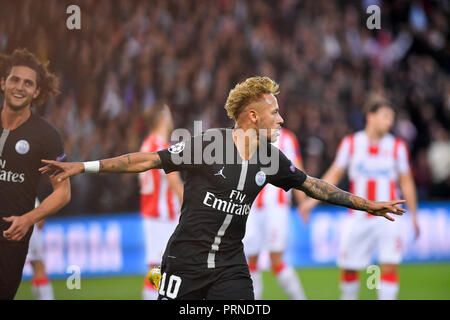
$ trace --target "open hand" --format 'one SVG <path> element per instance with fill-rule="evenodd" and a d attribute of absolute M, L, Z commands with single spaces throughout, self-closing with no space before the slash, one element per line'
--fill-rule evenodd
<path fill-rule="evenodd" d="M 47 164 L 46 166 L 39 168 L 40 174 L 50 174 L 50 177 L 55 178 L 59 181 L 62 181 L 70 177 L 78 174 L 84 172 L 84 167 L 83 163 L 79 162 L 61 162 L 49 160 L 41 160 L 42 162 Z"/>
<path fill-rule="evenodd" d="M 385 202 L 370 202 L 370 204 L 369 208 L 366 212 L 375 216 L 381 216 L 391 221 L 395 221 L 395 219 L 391 217 L 388 213 L 392 213 L 399 216 L 404 215 L 402 214 L 406 212 L 406 210 L 396 205 L 407 202 L 405 201 L 407 200 L 393 200 L 395 201 Z"/>

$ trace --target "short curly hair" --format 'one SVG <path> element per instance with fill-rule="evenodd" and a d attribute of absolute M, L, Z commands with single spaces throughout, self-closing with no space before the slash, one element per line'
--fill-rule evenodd
<path fill-rule="evenodd" d="M 33 102 L 34 105 L 39 106 L 45 104 L 51 96 L 56 96 L 59 92 L 59 80 L 57 76 L 49 71 L 49 61 L 42 62 L 31 52 L 24 48 L 16 49 L 9 55 L 4 54 L 0 54 L 0 78 L 6 79 L 14 66 L 26 66 L 36 71 L 37 77 L 37 86 L 40 90 L 40 94 Z"/>
<path fill-rule="evenodd" d="M 279 92 L 279 85 L 273 80 L 267 77 L 262 77 L 258 76 L 249 78 L 242 82 L 236 85 L 229 93 L 227 100 L 225 104 L 225 109 L 229 117 L 230 118 L 236 121 L 240 113 L 244 108 L 246 106 L 251 103 L 261 99 L 263 94 L 270 94 L 277 95 Z"/>

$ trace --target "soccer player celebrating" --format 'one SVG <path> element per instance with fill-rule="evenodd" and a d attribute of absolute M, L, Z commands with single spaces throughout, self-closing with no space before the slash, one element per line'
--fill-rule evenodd
<path fill-rule="evenodd" d="M 347 169 L 350 182 L 350 192 L 373 201 L 381 201 L 392 200 L 398 197 L 398 185 L 401 190 L 412 215 L 413 226 L 417 237 L 419 233 L 419 228 L 417 220 L 417 206 L 415 186 L 410 168 L 408 150 L 405 142 L 389 133 L 394 121 L 395 113 L 390 103 L 380 96 L 372 95 L 368 100 L 364 108 L 366 115 L 366 124 L 365 129 L 345 137 L 339 145 L 334 163 L 324 175 L 323 180 L 333 184 L 338 184 Z M 358 271 L 367 267 L 371 262 L 373 248 L 377 249 L 378 261 L 381 265 L 381 289 L 377 291 L 379 299 L 386 300 L 396 299 L 399 287 L 398 282 L 397 266 L 400 262 L 402 257 L 402 242 L 400 224 L 396 223 L 392 224 L 376 219 L 371 219 L 372 215 L 357 213 L 352 209 L 346 225 L 341 236 L 337 263 L 341 270 L 341 299 L 357 299 L 360 285 L 358 275 Z M 319 202 L 313 199 L 309 199 L 300 205 L 302 211 L 307 213 Z"/>
<path fill-rule="evenodd" d="M 294 268 L 283 260 L 283 254 L 286 248 L 288 232 L 288 221 L 291 204 L 291 192 L 286 192 L 282 189 L 269 184 L 264 187 L 258 195 L 253 206 L 247 222 L 247 230 L 243 241 L 244 243 L 245 252 L 248 256 L 248 260 L 249 268 L 253 283 L 255 299 L 259 300 L 262 299 L 263 286 L 262 274 L 258 267 L 258 260 L 259 256 L 264 249 L 268 249 L 271 263 L 271 268 L 277 279 L 280 285 L 290 298 L 296 300 L 304 300 L 306 297 L 299 278 Z M 280 131 L 280 136 L 274 144 L 282 152 L 293 161 L 294 165 L 301 170 L 303 170 L 298 140 L 292 132 L 282 127 Z M 299 203 L 304 201 L 304 193 L 298 190 L 294 189 L 294 195 Z M 303 217 L 305 221 L 307 217 Z"/>
<path fill-rule="evenodd" d="M 166 247 L 161 266 L 162 275 L 159 287 L 159 299 L 254 299 L 252 283 L 242 244 L 246 222 L 253 201 L 264 186 L 269 183 L 287 190 L 294 188 L 300 189 L 310 196 L 331 203 L 369 212 L 374 215 L 394 220 L 388 213 L 402 215 L 405 210 L 396 206 L 404 200 L 385 202 L 373 202 L 350 194 L 324 181 L 309 176 L 295 167 L 291 161 L 271 143 L 277 140 L 283 120 L 280 115 L 276 96 L 279 86 L 272 80 L 266 77 L 252 77 L 237 85 L 230 92 L 225 105 L 228 114 L 235 122 L 234 129 L 212 129 L 163 150 L 153 153 L 134 153 L 97 161 L 64 163 L 48 160 L 43 160 L 47 165 L 39 169 L 42 173 L 55 170 L 54 176 L 58 181 L 85 172 L 113 172 L 117 173 L 136 172 L 162 168 L 167 173 L 184 170 L 186 175 L 180 220 Z"/>
<path fill-rule="evenodd" d="M 163 170 L 149 170 L 139 174 L 141 201 L 141 214 L 143 218 L 143 223 L 145 239 L 146 255 L 146 262 L 150 269 L 160 264 L 165 247 L 178 222 L 178 217 L 179 205 L 174 197 L 174 193 L 181 202 L 183 193 L 183 185 L 179 173 L 175 172 L 165 175 Z M 140 152 L 155 152 L 169 147 L 169 136 L 173 128 L 173 122 L 171 112 L 167 104 L 161 103 L 157 103 L 149 109 L 146 115 L 146 121 L 148 122 L 149 132 L 140 149 Z M 156 300 L 158 296 L 157 291 L 146 276 L 143 291 L 143 300 Z"/>
<path fill-rule="evenodd" d="M 62 140 L 56 129 L 39 116 L 32 112 L 32 105 L 44 104 L 51 96 L 57 93 L 58 79 L 48 69 L 48 63 L 42 63 L 31 53 L 25 49 L 16 50 L 10 55 L 0 55 L 0 78 L 1 90 L 4 95 L 4 102 L 0 112 L 0 228 L 0 299 L 13 299 L 20 283 L 33 225 L 44 218 L 56 212 L 70 201 L 70 180 L 58 181 L 54 177 L 49 178 L 54 191 L 35 209 L 35 201 L 40 174 L 38 170 L 41 164 L 40 160 L 44 157 L 60 161 L 65 158 Z"/>

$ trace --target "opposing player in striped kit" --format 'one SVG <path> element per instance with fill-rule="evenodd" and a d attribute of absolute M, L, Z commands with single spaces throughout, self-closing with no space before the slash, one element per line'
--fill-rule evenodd
<path fill-rule="evenodd" d="M 336 185 L 348 170 L 350 192 L 373 201 L 389 201 L 399 197 L 398 187 L 400 187 L 403 196 L 410 211 L 416 238 L 419 234 L 419 228 L 417 220 L 417 204 L 415 187 L 410 168 L 408 150 L 405 142 L 389 133 L 394 122 L 395 112 L 390 103 L 380 96 L 371 95 L 364 108 L 366 115 L 366 125 L 364 130 L 346 136 L 340 143 L 335 160 L 322 179 Z M 370 214 L 355 213 L 352 209 L 341 235 L 337 263 L 342 270 L 341 275 L 341 299 L 357 299 L 360 285 L 358 271 L 367 267 L 371 262 L 373 251 L 377 250 L 378 262 L 381 266 L 381 287 L 378 291 L 378 298 L 384 300 L 396 299 L 399 288 L 397 266 L 401 261 L 403 246 L 401 234 L 401 223 L 385 223 L 380 219 L 372 219 Z M 317 200 L 309 199 L 301 205 L 301 211 L 308 212 L 317 204 Z"/>
<path fill-rule="evenodd" d="M 53 288 L 46 271 L 45 260 L 45 241 L 43 231 L 45 220 L 42 220 L 37 223 L 34 226 L 33 232 L 30 239 L 28 253 L 26 259 L 30 264 L 33 270 L 33 277 L 31 283 L 31 291 L 36 300 L 54 300 Z M 36 197 L 35 203 L 35 207 L 40 206 L 40 201 Z"/>
<path fill-rule="evenodd" d="M 167 243 L 178 222 L 180 208 L 179 203 L 182 199 L 183 189 L 183 184 L 178 172 L 174 172 L 166 175 L 163 170 L 150 170 L 139 174 L 140 190 L 140 199 L 141 214 L 143 218 L 143 223 L 146 253 L 146 263 L 150 269 L 161 264 L 162 257 Z M 169 147 L 169 136 L 173 128 L 173 123 L 171 111 L 168 105 L 160 102 L 147 109 L 145 116 L 149 132 L 140 149 L 140 152 L 155 152 Z M 142 296 L 144 300 L 156 300 L 158 296 L 158 291 L 150 282 L 148 277 L 146 277 L 144 283 Z"/>
<path fill-rule="evenodd" d="M 91 173 L 105 172 L 126 173 L 139 172 L 162 168 L 168 173 L 175 171 L 186 171 L 186 176 L 180 220 L 166 247 L 161 266 L 161 277 L 158 299 L 254 299 L 253 286 L 242 244 L 248 215 L 254 200 L 263 187 L 269 183 L 288 191 L 292 188 L 296 188 L 311 196 L 331 203 L 369 212 L 390 220 L 394 220 L 388 213 L 402 215 L 405 210 L 396 206 L 405 201 L 374 202 L 355 196 L 319 179 L 313 178 L 296 168 L 286 156 L 270 143 L 276 141 L 283 122 L 275 95 L 279 93 L 277 83 L 266 77 L 252 77 L 238 84 L 230 92 L 225 105 L 228 114 L 235 122 L 235 128 L 212 129 L 154 153 L 139 152 L 96 161 L 65 163 L 48 160 L 42 160 L 48 165 L 39 169 L 43 173 L 55 170 L 58 181 L 84 172 Z"/>
<path fill-rule="evenodd" d="M 244 247 L 248 260 L 249 268 L 253 283 L 255 299 L 262 300 L 263 286 L 262 274 L 257 261 L 266 249 L 269 253 L 272 271 L 275 275 L 280 285 L 290 298 L 296 300 L 304 300 L 306 297 L 299 278 L 294 268 L 283 260 L 283 254 L 286 248 L 288 235 L 288 221 L 291 204 L 291 191 L 286 192 L 282 189 L 269 184 L 261 190 L 252 207 L 251 213 L 248 218 L 246 233 L 244 239 Z M 293 132 L 281 127 L 279 138 L 273 144 L 278 148 L 290 159 L 291 159 L 296 167 L 303 171 L 302 160 L 298 141 Z M 300 204 L 305 198 L 304 193 L 298 190 L 294 189 L 293 194 Z"/>

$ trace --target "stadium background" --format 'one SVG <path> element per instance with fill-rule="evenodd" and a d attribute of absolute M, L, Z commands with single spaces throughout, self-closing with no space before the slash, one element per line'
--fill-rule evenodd
<path fill-rule="evenodd" d="M 340 138 L 364 127 L 361 107 L 369 90 L 386 94 L 399 110 L 393 132 L 407 141 L 421 208 L 435 218 L 423 219 L 427 232 L 436 239 L 411 241 L 411 250 L 425 247 L 423 255 L 414 255 L 400 271 L 401 287 L 400 298 L 450 299 L 450 203 L 449 143 L 450 103 L 450 48 L 449 35 L 450 1 L 335 1 L 319 0 L 241 1 L 131 1 L 111 0 L 59 1 L 5 0 L 0 4 L 0 52 L 9 52 L 18 47 L 27 47 L 40 57 L 51 61 L 51 68 L 61 78 L 61 95 L 36 110 L 60 130 L 69 160 L 76 161 L 105 158 L 137 150 L 146 134 L 145 111 L 157 100 L 167 100 L 174 110 L 175 126 L 192 129 L 193 120 L 203 120 L 203 128 L 231 126 L 223 107 L 228 92 L 237 82 L 254 75 L 268 75 L 280 82 L 281 92 L 278 99 L 286 127 L 296 133 L 301 145 L 306 173 L 320 177 L 332 161 Z M 135 175 L 85 175 L 72 178 L 72 202 L 47 223 L 46 238 L 51 240 L 50 226 L 60 224 L 65 232 L 68 225 L 88 226 L 94 218 L 102 240 L 107 234 L 102 218 L 122 222 L 122 216 L 135 218 L 139 207 L 138 183 Z M 142 277 L 120 278 L 109 274 L 103 283 L 87 289 L 67 291 L 64 280 L 56 283 L 55 298 L 139 298 Z M 317 291 L 315 298 L 337 299 L 338 274 L 331 261 L 309 264 L 290 255 L 296 262 L 306 290 Z M 312 225 L 297 228 L 289 253 L 300 255 L 305 251 L 314 256 L 316 247 L 295 247 L 302 243 L 314 243 Z M 366 8 L 373 3 L 381 7 L 381 30 L 368 30 Z M 75 3 L 81 8 L 81 30 L 68 30 L 66 7 Z M 267 272 L 265 298 L 284 298 L 273 279 Z M 314 210 L 313 216 L 320 220 L 320 210 L 326 210 L 330 222 L 340 215 L 331 208 Z M 17 298 L 29 298 L 25 281 Z M 125 287 L 136 293 L 128 295 L 117 289 Z M 363 292 L 362 297 L 373 298 L 374 292 Z M 70 247 L 70 241 L 64 238 L 63 248 Z M 292 226 L 300 222 L 294 212 Z M 82 281 L 101 281 L 94 276 Z M 348 187 L 346 180 L 339 186 Z M 321 221 L 317 228 L 325 228 Z M 311 268 L 318 265 L 326 268 Z"/>

